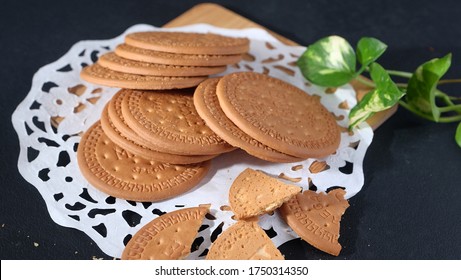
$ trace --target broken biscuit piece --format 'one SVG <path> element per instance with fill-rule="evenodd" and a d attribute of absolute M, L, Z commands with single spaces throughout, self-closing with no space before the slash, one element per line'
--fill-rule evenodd
<path fill-rule="evenodd" d="M 230 205 L 237 219 L 245 219 L 273 211 L 282 205 L 283 203 L 302 191 L 301 187 L 284 183 L 261 172 L 247 168 L 235 179 L 229 191 L 229 199 Z"/>
<path fill-rule="evenodd" d="M 338 241 L 340 228 L 340 220 L 345 211 L 349 206 L 348 200 L 344 199 L 345 191 L 342 189 L 334 189 L 326 194 L 324 193 L 319 193 L 309 190 L 299 194 L 284 203 L 280 209 L 281 215 L 290 227 L 304 240 L 313 246 L 331 255 L 338 256 L 341 250 L 341 246 Z"/>
<path fill-rule="evenodd" d="M 171 212 L 163 215 L 153 220 L 140 229 L 127 244 L 122 254 L 121 260 L 171 260 L 184 259 L 190 254 L 191 246 L 206 215 L 209 211 L 209 207 L 205 206 L 199 207 L 187 208 Z"/>
<path fill-rule="evenodd" d="M 285 258 L 275 246 L 262 228 L 260 228 L 256 221 L 239 221 L 227 229 L 218 237 L 212 245 L 206 257 L 207 260 L 282 260 Z"/>

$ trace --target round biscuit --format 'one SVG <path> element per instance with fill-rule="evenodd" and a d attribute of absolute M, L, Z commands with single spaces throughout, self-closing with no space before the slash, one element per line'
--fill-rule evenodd
<path fill-rule="evenodd" d="M 167 52 L 186 54 L 241 54 L 247 52 L 249 49 L 249 40 L 246 38 L 236 38 L 210 33 L 167 32 L 152 31 L 150 32 L 138 32 L 127 34 L 125 38 L 125 42 L 126 44 L 141 48 Z"/>
<path fill-rule="evenodd" d="M 266 145 L 280 152 L 300 158 L 320 158 L 335 152 L 340 142 L 340 130 L 332 114 L 315 98 L 298 88 L 281 80 L 262 74 L 251 72 L 240 72 L 223 76 L 217 86 L 217 93 L 220 105 L 225 114 L 237 126 L 247 134 Z"/>
<path fill-rule="evenodd" d="M 194 87 L 207 78 L 206 76 L 188 77 L 155 76 L 132 74 L 114 71 L 95 63 L 82 69 L 80 76 L 85 81 L 105 86 L 113 87 L 134 89 L 155 90 L 186 88 Z"/>
<path fill-rule="evenodd" d="M 169 65 L 145 62 L 137 61 L 124 58 L 117 55 L 113 52 L 110 52 L 103 55 L 98 59 L 98 63 L 102 66 L 114 71 L 142 75 L 165 76 L 202 76 L 211 75 L 223 72 L 226 70 L 226 66 L 205 67 L 191 66 L 187 66 Z"/>
<path fill-rule="evenodd" d="M 118 56 L 128 59 L 152 63 L 185 66 L 221 66 L 238 63 L 242 58 L 241 54 L 233 55 L 209 55 L 187 54 L 182 54 L 162 52 L 134 47 L 126 44 L 119 44 L 114 51 Z"/>
<path fill-rule="evenodd" d="M 112 141 L 117 145 L 129 152 L 146 159 L 151 160 L 167 163 L 176 164 L 185 164 L 198 163 L 209 160 L 213 158 L 218 155 L 194 156 L 187 156 L 170 154 L 164 153 L 157 151 L 151 147 L 147 144 L 141 144 L 131 139 L 124 135 L 116 128 L 111 119 L 108 113 L 108 106 L 106 105 L 101 116 L 101 126 L 104 132 L 107 136 Z"/>
<path fill-rule="evenodd" d="M 123 199 L 144 202 L 148 202 L 159 201 L 179 195 L 195 187 L 207 173 L 210 167 L 210 162 L 208 161 L 196 164 L 182 165 L 176 165 L 148 160 L 130 153 L 118 146 L 109 139 L 102 130 L 99 120 L 85 132 L 78 146 L 77 155 L 78 164 L 83 176 L 87 179 L 89 183 L 106 194 Z"/>
<path fill-rule="evenodd" d="M 231 151 L 235 149 L 212 131 L 199 116 L 193 104 L 193 97 L 189 92 L 185 91 L 176 90 L 174 91 L 157 91 L 153 92 L 145 91 L 130 91 L 125 97 L 122 102 L 122 113 L 125 120 L 132 130 L 155 146 L 159 151 L 169 153 L 187 155 L 212 155 L 219 154 Z"/>
<path fill-rule="evenodd" d="M 216 94 L 216 87 L 220 78 L 212 78 L 206 80 L 199 84 L 194 93 L 194 104 L 198 113 L 205 121 L 208 127 L 209 127 L 219 136 L 224 140 L 233 146 L 238 147 L 244 150 L 248 153 L 263 160 L 282 163 L 302 161 L 302 159 L 284 154 L 273 149 L 249 136 L 234 124 L 225 114 L 222 110 L 219 104 L 218 98 Z"/>

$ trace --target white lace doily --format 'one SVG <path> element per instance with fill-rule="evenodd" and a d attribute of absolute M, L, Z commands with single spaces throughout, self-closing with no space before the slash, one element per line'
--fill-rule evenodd
<path fill-rule="evenodd" d="M 78 229 L 90 236 L 105 253 L 119 258 L 124 247 L 133 234 L 145 224 L 163 213 L 177 209 L 211 203 L 211 212 L 194 243 L 190 259 L 202 259 L 207 249 L 220 232 L 233 223 L 232 213 L 221 207 L 228 204 L 227 198 L 228 190 L 234 178 L 247 167 L 259 169 L 276 176 L 283 172 L 288 176 L 303 178 L 298 184 L 307 190 L 309 177 L 320 192 L 339 185 L 346 189 L 348 199 L 361 189 L 364 182 L 362 162 L 374 133 L 365 123 L 351 133 L 342 132 L 340 146 L 335 154 L 323 159 L 311 159 L 298 163 L 304 165 L 301 170 L 291 171 L 292 164 L 274 164 L 254 158 L 241 151 L 228 153 L 213 160 L 211 170 L 204 180 L 194 189 L 178 197 L 157 203 L 138 203 L 110 197 L 91 186 L 80 174 L 75 153 L 81 133 L 97 121 L 104 106 L 118 89 L 103 87 L 84 82 L 78 77 L 82 67 L 92 63 L 102 54 L 111 50 L 118 44 L 123 42 L 124 35 L 129 32 L 155 30 L 160 29 L 147 25 L 135 25 L 116 38 L 109 40 L 82 41 L 77 43 L 60 59 L 39 69 L 33 78 L 31 90 L 12 116 L 12 121 L 20 140 L 19 170 L 23 177 L 39 190 L 45 201 L 52 219 L 60 225 Z M 355 93 L 351 86 L 347 85 L 337 89 L 333 95 L 326 89 L 308 85 L 295 65 L 298 56 L 304 51 L 306 47 L 290 47 L 283 44 L 265 31 L 260 29 L 229 30 L 201 24 L 177 28 L 163 29 L 199 32 L 209 32 L 238 37 L 245 36 L 251 39 L 250 52 L 240 64 L 228 67 L 227 73 L 238 71 L 251 71 L 262 72 L 289 82 L 308 92 L 319 96 L 322 103 L 337 117 L 339 126 L 348 127 L 348 109 L 356 104 Z M 260 223 L 277 246 L 297 237 L 276 214 L 262 216 Z M 327 162 L 329 169 L 318 173 L 311 173 L 309 167 L 315 160 Z"/>

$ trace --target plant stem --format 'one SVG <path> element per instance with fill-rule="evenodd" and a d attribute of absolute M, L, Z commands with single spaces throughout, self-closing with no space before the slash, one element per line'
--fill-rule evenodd
<path fill-rule="evenodd" d="M 413 73 L 408 72 L 393 70 L 386 70 L 389 75 L 398 76 L 400 77 L 411 78 L 412 74 Z"/>
<path fill-rule="evenodd" d="M 454 111 L 459 112 L 461 109 L 461 104 L 457 104 L 459 105 L 453 105 L 442 107 L 440 107 L 438 108 L 440 112 L 447 112 Z"/>
<path fill-rule="evenodd" d="M 458 116 L 444 117 L 440 117 L 439 122 L 444 123 L 456 122 L 461 121 L 461 115 L 456 115 Z"/>
<path fill-rule="evenodd" d="M 411 112 L 423 118 L 431 121 L 436 122 L 432 117 L 424 114 L 416 110 L 411 107 L 405 102 L 401 100 L 399 101 L 399 105 L 400 105 Z M 457 116 L 444 117 L 440 117 L 438 122 L 443 123 L 456 122 L 461 121 L 461 115 L 457 115 Z"/>
<path fill-rule="evenodd" d="M 435 120 L 430 116 L 424 114 L 416 110 L 411 107 L 405 102 L 403 100 L 399 100 L 399 105 L 400 105 L 409 111 L 425 119 L 435 122 Z"/>
<path fill-rule="evenodd" d="M 439 80 L 438 85 L 446 84 L 455 83 L 461 83 L 461 79 L 442 79 L 444 80 Z"/>
<path fill-rule="evenodd" d="M 452 107 L 455 106 L 454 112 L 455 111 L 461 114 L 461 105 L 457 105 L 452 102 L 452 97 L 449 96 L 445 93 L 437 89 L 435 91 L 435 96 L 441 98 L 445 103 L 448 107 Z M 441 112 L 445 112 L 447 111 L 443 111 L 442 106 L 441 111 Z"/>
<path fill-rule="evenodd" d="M 373 83 L 373 82 L 366 79 L 360 76 L 358 76 L 357 75 L 356 80 L 359 82 L 365 85 L 373 88 L 376 87 L 375 83 Z"/>

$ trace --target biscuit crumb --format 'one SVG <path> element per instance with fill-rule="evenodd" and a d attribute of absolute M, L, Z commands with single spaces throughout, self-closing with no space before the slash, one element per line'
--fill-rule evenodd
<path fill-rule="evenodd" d="M 232 210 L 230 206 L 226 205 L 222 205 L 221 207 L 220 205 L 220 210 L 223 211 L 231 211 Z"/>
<path fill-rule="evenodd" d="M 78 251 L 75 251 L 74 254 L 78 254 Z"/>
<path fill-rule="evenodd" d="M 309 171 L 314 174 L 318 173 L 325 170 L 329 169 L 329 165 L 324 161 L 314 161 L 309 168 Z"/>
<path fill-rule="evenodd" d="M 1 227 L 4 228 L 5 226 L 4 222 Z"/>
<path fill-rule="evenodd" d="M 92 256 L 92 260 L 103 260 L 103 258 L 99 258 L 95 256 Z"/>
<path fill-rule="evenodd" d="M 292 171 L 297 171 L 303 169 L 303 165 L 299 164 L 301 165 L 296 165 L 292 167 L 291 168 Z"/>
<path fill-rule="evenodd" d="M 35 242 L 33 242 L 34 247 L 39 247 L 39 243 Z"/>
<path fill-rule="evenodd" d="M 303 179 L 301 177 L 293 178 L 288 176 L 282 172 L 282 173 L 279 174 L 278 177 L 279 178 L 293 182 L 299 182 Z"/>

